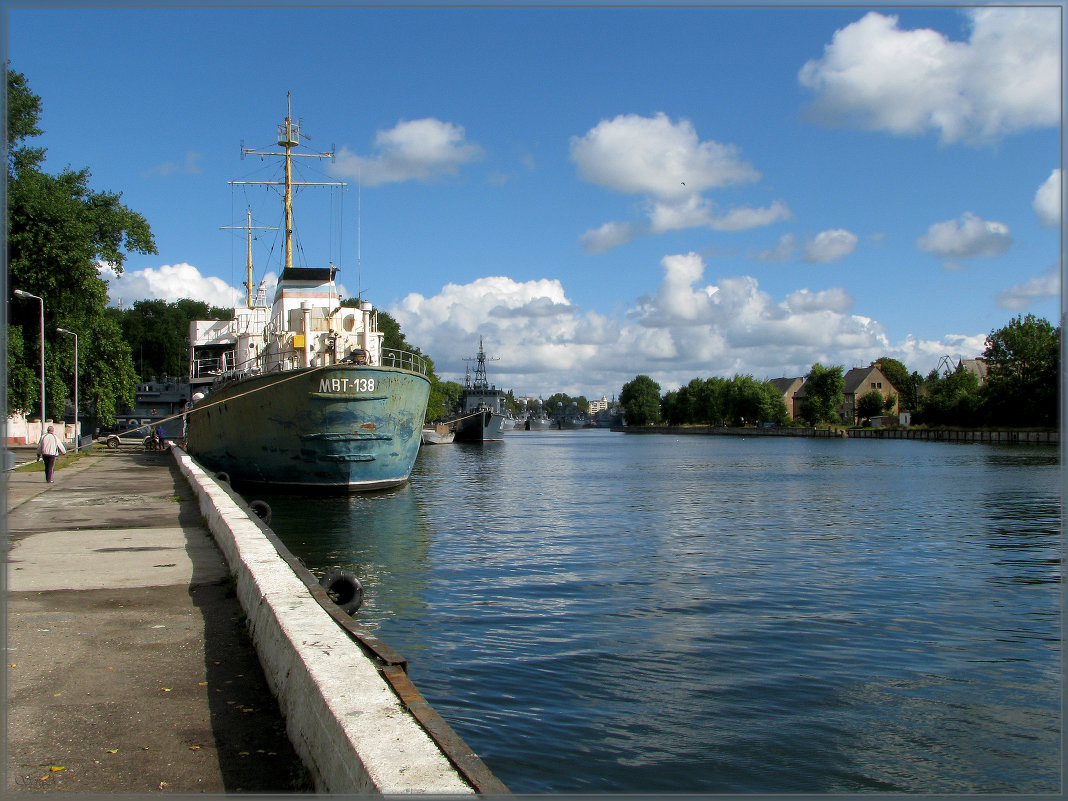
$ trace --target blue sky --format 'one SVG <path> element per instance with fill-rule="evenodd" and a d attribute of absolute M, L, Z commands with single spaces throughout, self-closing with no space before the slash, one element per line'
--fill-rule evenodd
<path fill-rule="evenodd" d="M 1062 20 L 1061 7 L 776 6 L 420 8 L 183 6 L 144 8 L 5 6 L 7 58 L 42 99 L 48 170 L 90 167 L 93 189 L 116 191 L 151 224 L 159 254 L 133 254 L 110 287 L 113 300 L 192 297 L 228 307 L 244 290 L 244 234 L 220 228 L 243 225 L 250 206 L 257 226 L 279 226 L 281 205 L 266 190 L 232 187 L 228 181 L 268 179 L 271 165 L 238 153 L 241 146 L 271 150 L 289 93 L 312 150 L 338 152 L 334 161 L 301 163 L 306 180 L 349 181 L 347 190 L 307 189 L 298 194 L 295 216 L 301 265 L 339 264 L 341 285 L 395 315 L 410 340 L 433 357 L 442 377 L 458 380 L 484 338 L 492 382 L 527 396 L 557 392 L 611 397 L 636 374 L 650 374 L 665 390 L 699 377 L 740 373 L 762 378 L 803 375 L 815 361 L 851 368 L 888 354 L 926 375 L 944 357 L 980 355 L 985 335 L 1024 312 L 1060 321 Z M 261 231 L 255 243 L 256 279 L 272 282 L 279 269 L 276 232 Z"/>

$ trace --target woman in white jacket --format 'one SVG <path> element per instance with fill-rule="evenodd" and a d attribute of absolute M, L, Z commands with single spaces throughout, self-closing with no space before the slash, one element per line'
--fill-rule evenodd
<path fill-rule="evenodd" d="M 53 475 L 55 463 L 58 455 L 67 453 L 61 440 L 54 432 L 54 426 L 49 425 L 46 432 L 42 437 L 39 443 L 38 450 L 38 460 L 43 459 L 45 464 L 45 475 L 47 483 L 53 483 Z"/>

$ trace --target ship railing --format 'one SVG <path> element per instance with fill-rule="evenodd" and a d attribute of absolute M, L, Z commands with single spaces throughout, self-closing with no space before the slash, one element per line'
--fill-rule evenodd
<path fill-rule="evenodd" d="M 428 365 L 421 355 L 410 352 L 396 349 L 386 348 L 382 348 L 381 363 L 385 367 L 395 367 L 409 370 L 423 375 L 427 375 L 428 369 Z"/>
<path fill-rule="evenodd" d="M 216 377 L 226 371 L 224 365 L 233 365 L 235 357 L 234 351 L 228 351 L 222 354 L 215 353 L 209 356 L 193 359 L 191 363 L 191 378 L 199 378 Z"/>

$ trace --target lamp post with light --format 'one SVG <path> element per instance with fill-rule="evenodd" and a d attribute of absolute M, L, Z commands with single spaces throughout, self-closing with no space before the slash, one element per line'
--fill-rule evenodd
<path fill-rule="evenodd" d="M 75 454 L 79 449 L 80 432 L 78 426 L 78 381 L 79 373 L 78 350 L 78 336 L 75 332 L 62 328 L 57 327 L 56 332 L 72 335 L 74 339 L 75 373 L 74 396 L 74 428 Z"/>
<path fill-rule="evenodd" d="M 40 305 L 40 369 L 41 373 L 40 380 L 40 406 L 41 434 L 44 435 L 45 417 L 45 338 L 44 315 L 44 302 L 43 298 L 21 290 L 16 289 L 13 293 L 17 296 L 24 299 L 34 299 L 39 301 Z"/>

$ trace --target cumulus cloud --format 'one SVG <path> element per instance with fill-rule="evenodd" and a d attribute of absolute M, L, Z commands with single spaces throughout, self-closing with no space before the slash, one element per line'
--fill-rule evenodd
<path fill-rule="evenodd" d="M 1058 8 L 1001 7 L 968 10 L 971 32 L 968 41 L 953 41 L 930 29 L 901 30 L 898 17 L 872 12 L 836 32 L 820 58 L 808 61 L 799 72 L 798 82 L 815 93 L 809 110 L 814 118 L 829 124 L 845 124 L 906 136 L 936 131 L 943 142 L 987 143 L 1024 130 L 1060 125 L 1060 21 Z"/>
<path fill-rule="evenodd" d="M 917 247 L 922 250 L 933 253 L 941 257 L 954 259 L 959 258 L 994 257 L 1005 252 L 1013 242 L 1007 225 L 999 222 L 985 221 L 970 212 L 965 212 L 959 220 L 951 220 L 932 224 L 926 234 L 917 239 Z"/>
<path fill-rule="evenodd" d="M 736 147 L 711 141 L 700 141 L 691 122 L 684 119 L 675 124 L 662 112 L 651 118 L 630 114 L 602 121 L 582 137 L 573 137 L 571 141 L 571 157 L 578 167 L 580 176 L 590 182 L 622 193 L 651 195 L 662 200 L 682 200 L 708 189 L 755 181 L 761 176 L 750 164 L 741 160 Z"/>
<path fill-rule="evenodd" d="M 833 229 L 819 233 L 805 245 L 804 258 L 806 262 L 817 263 L 827 263 L 839 260 L 852 253 L 856 248 L 858 241 L 857 235 L 843 229 Z"/>
<path fill-rule="evenodd" d="M 201 301 L 213 306 L 230 307 L 245 296 L 245 289 L 231 286 L 221 279 L 203 275 L 195 266 L 185 263 L 125 271 L 118 275 L 108 264 L 100 263 L 98 267 L 99 276 L 108 283 L 108 297 L 113 304 L 121 300 L 128 305 L 137 300 L 156 299 L 172 302 L 185 298 Z M 276 276 L 270 272 L 263 281 L 267 284 L 268 300 L 272 299 Z"/>
<path fill-rule="evenodd" d="M 1055 264 L 1044 275 L 1033 277 L 1022 283 L 1018 283 L 1010 288 L 998 293 L 995 300 L 998 307 L 1016 311 L 1025 310 L 1036 302 L 1059 296 L 1061 287 L 1060 274 L 1059 268 Z"/>
<path fill-rule="evenodd" d="M 375 155 L 367 157 L 357 155 L 347 148 L 341 149 L 332 168 L 334 175 L 361 180 L 366 187 L 411 180 L 430 181 L 445 176 L 457 174 L 461 166 L 482 157 L 482 150 L 478 145 L 467 141 L 465 129 L 461 126 L 431 118 L 400 122 L 392 129 L 379 131 L 375 140 Z"/>
<path fill-rule="evenodd" d="M 1033 203 L 1033 207 L 1041 223 L 1046 226 L 1053 227 L 1059 227 L 1061 223 L 1062 177 L 1062 170 L 1058 168 L 1053 170 L 1048 178 L 1037 190 Z"/>
<path fill-rule="evenodd" d="M 837 287 L 826 290 L 815 292 L 805 289 L 789 294 L 786 299 L 786 306 L 792 311 L 799 312 L 831 311 L 841 313 L 848 313 L 852 308 L 856 300 L 841 287 Z"/>
<path fill-rule="evenodd" d="M 466 284 L 447 284 L 435 295 L 410 294 L 389 310 L 413 343 L 432 343 L 438 374 L 459 382 L 482 337 L 488 354 L 500 358 L 490 363 L 490 381 L 524 395 L 560 391 L 592 397 L 617 393 L 623 384 L 644 372 L 667 390 L 698 376 L 752 374 L 758 378 L 804 374 L 816 360 L 826 364 L 865 364 L 887 354 L 924 373 L 935 367 L 942 356 L 948 353 L 970 358 L 982 353 L 985 335 L 951 334 L 936 340 L 908 337 L 895 345 L 879 321 L 854 311 L 855 299 L 842 287 L 800 289 L 776 300 L 751 276 L 727 276 L 711 281 L 705 277 L 706 263 L 700 254 L 691 252 L 666 255 L 660 261 L 662 277 L 654 291 L 613 317 L 582 309 L 568 298 L 561 282 L 553 280 L 519 282 L 502 276 L 484 277 Z"/>
<path fill-rule="evenodd" d="M 643 234 L 656 234 L 698 227 L 729 231 L 743 230 L 790 218 L 789 209 L 779 200 L 764 208 L 736 208 L 721 213 L 702 192 L 759 180 L 760 174 L 752 165 L 741 158 L 737 147 L 708 140 L 702 142 L 689 119 L 674 122 L 661 112 L 652 117 L 629 114 L 602 121 L 584 135 L 571 140 L 571 157 L 584 180 L 620 193 L 645 197 L 646 223 L 609 222 L 582 235 L 583 246 L 590 252 L 602 252 Z"/>

